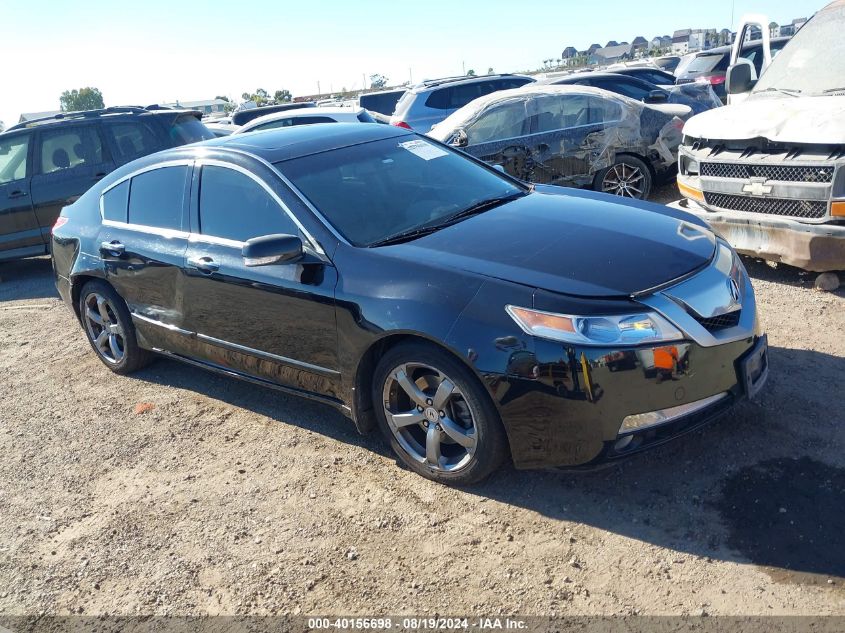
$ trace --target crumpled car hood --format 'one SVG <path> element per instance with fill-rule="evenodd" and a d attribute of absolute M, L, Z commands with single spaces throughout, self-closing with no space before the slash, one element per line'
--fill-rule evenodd
<path fill-rule="evenodd" d="M 795 97 L 753 96 L 741 103 L 697 114 L 686 122 L 683 132 L 687 136 L 717 140 L 740 140 L 758 138 L 765 138 L 773 142 L 811 144 L 836 144 L 845 143 L 845 96 Z"/>

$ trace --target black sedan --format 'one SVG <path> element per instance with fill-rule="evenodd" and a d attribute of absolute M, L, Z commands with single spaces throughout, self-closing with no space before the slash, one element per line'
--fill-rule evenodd
<path fill-rule="evenodd" d="M 751 281 L 733 251 L 696 218 L 674 210 L 599 194 L 523 184 L 449 147 L 399 128 L 339 124 L 332 126 L 306 126 L 219 139 L 142 158 L 115 171 L 61 213 L 51 239 L 58 291 L 75 313 L 95 353 L 109 369 L 124 375 L 144 367 L 157 354 L 337 406 L 364 433 L 380 425 L 402 462 L 423 476 L 457 485 L 480 481 L 510 456 L 517 467 L 574 466 L 623 457 L 697 427 L 758 390 L 766 378 L 766 340 L 759 330 Z"/>

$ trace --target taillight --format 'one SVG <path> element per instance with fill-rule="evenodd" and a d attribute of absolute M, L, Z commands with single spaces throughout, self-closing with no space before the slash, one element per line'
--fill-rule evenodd
<path fill-rule="evenodd" d="M 51 230 L 51 232 L 53 232 L 57 229 L 62 227 L 63 226 L 68 222 L 69 218 L 64 216 L 59 216 L 55 222 Z"/>
<path fill-rule="evenodd" d="M 700 77 L 696 80 L 701 83 L 708 83 L 711 85 L 717 85 L 724 84 L 726 80 L 726 75 L 713 75 L 711 76 L 706 76 Z"/>
<path fill-rule="evenodd" d="M 393 122 L 392 125 L 406 129 L 410 130 L 412 129 L 407 123 L 403 121 L 398 121 L 400 122 Z"/>

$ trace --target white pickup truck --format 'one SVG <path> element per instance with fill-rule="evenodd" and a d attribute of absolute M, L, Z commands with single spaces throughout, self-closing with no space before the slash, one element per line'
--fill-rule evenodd
<path fill-rule="evenodd" d="M 684 198 L 673 204 L 705 220 L 740 252 L 818 272 L 845 270 L 845 38 L 845 0 L 838 0 L 826 6 L 807 22 L 773 60 L 766 50 L 768 66 L 757 79 L 750 63 L 734 55 L 725 79 L 730 105 L 701 113 L 686 122 L 679 152 L 678 187 Z M 738 29 L 736 52 L 747 28 L 756 23 L 762 29 L 764 48 L 768 42 L 768 22 L 759 15 Z"/>

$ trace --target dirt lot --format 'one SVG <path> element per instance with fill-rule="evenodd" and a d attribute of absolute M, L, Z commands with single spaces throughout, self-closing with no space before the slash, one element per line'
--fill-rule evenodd
<path fill-rule="evenodd" d="M 772 378 L 759 404 L 745 404 L 714 426 L 613 468 L 594 473 L 520 472 L 508 468 L 483 486 L 459 491 L 428 482 L 397 466 L 379 437 L 358 437 L 350 423 L 334 410 L 164 360 L 132 377 L 115 377 L 94 357 L 69 310 L 56 299 L 46 258 L 0 266 L 0 614 L 455 614 L 845 614 L 845 314 L 842 289 L 832 294 L 812 290 L 812 276 L 749 261 L 771 346 Z"/>

